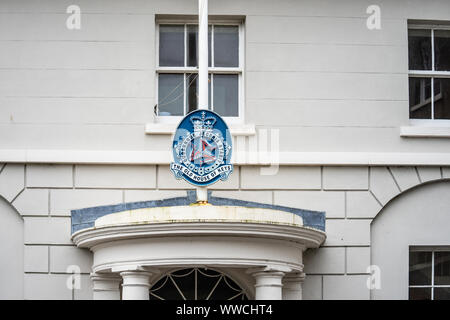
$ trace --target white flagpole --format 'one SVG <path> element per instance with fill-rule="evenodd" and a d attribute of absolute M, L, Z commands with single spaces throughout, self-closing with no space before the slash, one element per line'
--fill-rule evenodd
<path fill-rule="evenodd" d="M 208 109 L 208 0 L 199 0 L 199 11 L 198 34 L 198 82 L 198 102 L 197 109 Z M 197 202 L 203 203 L 208 201 L 207 193 L 207 187 L 197 187 L 196 191 L 197 195 Z"/>

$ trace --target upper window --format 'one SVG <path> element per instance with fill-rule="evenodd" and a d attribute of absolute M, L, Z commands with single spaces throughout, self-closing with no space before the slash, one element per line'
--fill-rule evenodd
<path fill-rule="evenodd" d="M 450 29 L 428 28 L 417 27 L 409 29 L 408 38 L 409 64 L 409 110 L 411 119 L 429 119 L 431 120 L 440 119 L 450 120 Z"/>
<path fill-rule="evenodd" d="M 450 300 L 450 251 L 445 249 L 425 249 L 415 248 L 410 250 L 409 257 L 409 300 Z"/>
<path fill-rule="evenodd" d="M 190 24 L 160 23 L 157 30 L 158 36 L 157 78 L 158 88 L 157 108 L 158 116 L 182 116 L 197 108 L 198 90 L 198 54 L 197 50 L 198 24 Z M 210 109 L 225 117 L 240 117 L 242 105 L 240 96 L 242 83 L 242 68 L 241 23 L 229 24 L 209 24 L 209 91 L 208 104 Z"/>

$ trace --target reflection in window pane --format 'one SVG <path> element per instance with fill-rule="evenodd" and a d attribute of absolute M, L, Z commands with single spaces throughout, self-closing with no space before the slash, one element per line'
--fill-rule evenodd
<path fill-rule="evenodd" d="M 434 284 L 437 285 L 450 285 L 450 251 L 446 252 L 435 252 L 434 262 L 435 264 L 434 277 Z"/>
<path fill-rule="evenodd" d="M 184 25 L 160 25 L 159 32 L 159 66 L 184 66 Z"/>
<path fill-rule="evenodd" d="M 198 38 L 198 29 L 197 25 L 188 25 L 187 28 L 187 65 L 195 67 L 198 66 L 197 44 Z"/>
<path fill-rule="evenodd" d="M 435 69 L 438 71 L 450 71 L 450 30 L 434 30 L 435 41 L 434 39 L 435 47 Z"/>
<path fill-rule="evenodd" d="M 183 74 L 159 74 L 158 81 L 158 107 L 160 116 L 168 116 L 183 115 L 183 105 L 184 87 Z"/>
<path fill-rule="evenodd" d="M 192 111 L 197 109 L 198 99 L 198 73 L 194 73 L 196 74 L 187 74 L 186 77 L 186 101 L 187 111 L 188 113 Z M 210 110 L 211 108 L 211 98 L 210 94 L 211 90 L 211 84 L 210 77 L 211 77 L 209 74 L 208 85 L 208 105 Z"/>
<path fill-rule="evenodd" d="M 238 75 L 231 75 L 215 74 L 213 77 L 213 97 L 214 111 L 223 116 L 238 117 Z"/>
<path fill-rule="evenodd" d="M 409 70 L 432 70 L 431 47 L 431 30 L 409 30 L 408 35 L 409 66 Z"/>
<path fill-rule="evenodd" d="M 431 78 L 409 78 L 409 97 L 410 119 L 431 119 Z"/>
<path fill-rule="evenodd" d="M 431 288 L 409 288 L 409 300 L 431 300 Z"/>
<path fill-rule="evenodd" d="M 214 67 L 239 67 L 239 39 L 238 26 L 214 26 Z"/>
<path fill-rule="evenodd" d="M 431 285 L 431 276 L 432 252 L 425 252 L 411 251 L 409 254 L 409 285 Z"/>
<path fill-rule="evenodd" d="M 188 113 L 196 109 L 197 109 L 198 95 L 198 84 L 197 86 L 198 80 L 198 74 L 196 73 L 194 74 L 187 74 L 186 77 L 186 103 L 187 111 Z"/>
<path fill-rule="evenodd" d="M 434 300 L 450 300 L 450 288 L 446 287 L 448 288 L 434 288 Z"/>
<path fill-rule="evenodd" d="M 198 67 L 198 55 L 197 51 L 198 45 L 198 25 L 188 25 L 187 28 L 187 66 L 194 67 Z M 210 68 L 212 64 L 211 61 L 211 31 L 213 27 L 209 26 L 208 30 L 208 65 Z"/>
<path fill-rule="evenodd" d="M 450 79 L 444 79 L 434 78 L 434 90 L 435 94 L 434 99 L 434 119 L 450 119 Z"/>

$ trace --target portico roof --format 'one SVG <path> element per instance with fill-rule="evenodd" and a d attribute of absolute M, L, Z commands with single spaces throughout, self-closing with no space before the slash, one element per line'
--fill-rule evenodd
<path fill-rule="evenodd" d="M 166 199 L 149 201 L 122 203 L 123 204 L 101 206 L 79 209 L 71 211 L 71 230 L 72 234 L 83 229 L 94 227 L 96 220 L 104 216 L 109 214 L 139 209 L 161 207 L 187 206 L 196 202 L 196 196 L 195 191 L 187 191 L 187 197 L 178 197 Z M 268 204 L 241 200 L 227 198 L 215 197 L 208 191 L 208 201 L 211 205 L 218 206 L 230 206 L 267 209 L 282 211 L 296 215 L 302 218 L 303 222 L 303 226 L 308 227 L 322 231 L 325 231 L 325 212 L 315 211 L 289 207 Z"/>

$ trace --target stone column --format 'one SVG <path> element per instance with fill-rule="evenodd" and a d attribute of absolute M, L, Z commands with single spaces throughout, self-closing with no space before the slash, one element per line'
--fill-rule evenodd
<path fill-rule="evenodd" d="M 119 272 L 123 280 L 122 289 L 122 300 L 149 300 L 149 292 L 150 286 L 149 279 L 152 273 L 144 271 L 133 271 L 125 271 Z"/>
<path fill-rule="evenodd" d="M 283 286 L 282 281 L 283 277 L 288 270 L 281 270 L 280 268 L 264 267 L 259 268 L 251 268 L 246 272 L 249 273 L 254 277 L 256 281 L 255 286 L 255 300 L 282 300 L 282 288 Z"/>
<path fill-rule="evenodd" d="M 91 273 L 91 279 L 93 283 L 93 300 L 120 300 L 120 284 L 122 280 L 118 275 L 111 273 L 103 273 L 105 274 L 97 273 Z"/>
<path fill-rule="evenodd" d="M 285 275 L 283 279 L 283 286 L 282 299 L 285 300 L 302 300 L 302 284 L 305 278 L 305 274 L 302 272 L 293 272 L 295 273 L 290 273 Z"/>

